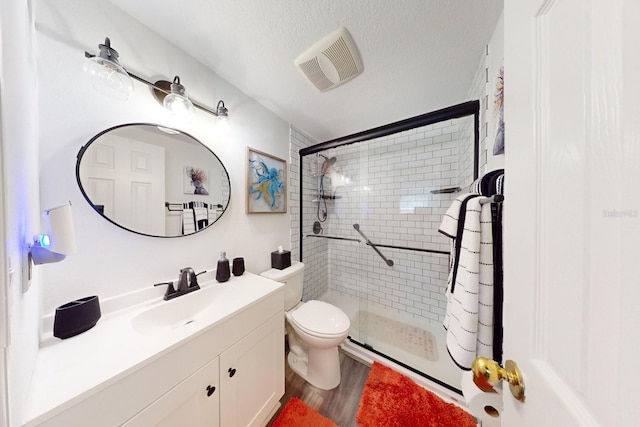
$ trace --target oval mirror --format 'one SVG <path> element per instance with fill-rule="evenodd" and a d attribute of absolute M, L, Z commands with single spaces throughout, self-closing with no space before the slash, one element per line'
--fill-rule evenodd
<path fill-rule="evenodd" d="M 159 125 L 134 123 L 116 126 L 99 133 L 81 148 L 77 158 L 76 175 L 81 192 L 92 207 L 107 220 L 124 229 L 140 234 L 158 237 L 177 237 L 192 234 L 205 229 L 218 220 L 227 208 L 230 198 L 230 183 L 228 174 L 223 164 L 213 152 L 199 141 L 187 133 Z"/>

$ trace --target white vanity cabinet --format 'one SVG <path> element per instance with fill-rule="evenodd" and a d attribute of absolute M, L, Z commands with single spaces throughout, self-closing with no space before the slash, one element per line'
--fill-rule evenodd
<path fill-rule="evenodd" d="M 62 427 L 105 427 L 124 426 L 129 427 L 178 426 L 237 427 L 265 425 L 279 406 L 279 400 L 284 394 L 284 289 L 281 284 L 248 273 L 225 284 L 229 291 L 204 313 L 176 329 L 144 334 L 125 331 L 140 311 L 102 321 L 92 330 L 42 350 L 31 390 L 29 413 L 23 426 Z"/>
<path fill-rule="evenodd" d="M 219 427 L 220 400 L 219 373 L 219 357 L 216 358 L 150 405 L 123 425 L 127 427 L 173 427 L 180 426 L 203 427 Z"/>
<path fill-rule="evenodd" d="M 222 427 L 240 427 L 264 425 L 278 404 L 281 397 L 284 393 L 284 346 L 283 337 L 284 317 L 274 316 L 267 322 L 226 351 L 220 355 L 220 418 Z"/>
<path fill-rule="evenodd" d="M 278 404 L 280 398 L 284 393 L 284 349 L 282 323 L 282 316 L 276 315 L 171 390 L 123 425 L 127 427 L 174 427 L 178 426 L 201 427 L 239 427 L 264 425 Z"/>

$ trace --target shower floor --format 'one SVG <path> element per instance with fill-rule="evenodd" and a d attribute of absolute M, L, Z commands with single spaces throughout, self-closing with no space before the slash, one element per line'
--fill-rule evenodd
<path fill-rule="evenodd" d="M 353 340 L 371 347 L 376 351 L 459 390 L 461 386 L 462 371 L 453 363 L 446 349 L 446 335 L 442 324 L 422 318 L 411 318 L 407 315 L 387 310 L 383 307 L 369 304 L 367 308 L 363 308 L 363 302 L 356 298 L 348 295 L 331 292 L 324 295 L 321 299 L 339 307 L 349 316 L 351 323 L 349 334 Z"/>
<path fill-rule="evenodd" d="M 424 358 L 435 363 L 439 358 L 436 339 L 432 333 L 426 330 L 403 323 L 399 321 L 364 311 L 359 310 L 352 320 L 352 324 L 351 332 L 356 333 L 360 330 L 366 334 L 368 344 L 373 346 L 374 343 L 391 346 L 395 348 L 399 348 L 413 355 Z M 357 325 L 355 329 L 353 325 Z"/>

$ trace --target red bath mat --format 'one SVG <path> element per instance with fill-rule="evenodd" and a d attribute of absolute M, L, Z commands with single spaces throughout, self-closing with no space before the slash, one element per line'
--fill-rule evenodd
<path fill-rule="evenodd" d="M 374 362 L 365 385 L 356 420 L 360 427 L 415 427 L 476 427 L 477 423 L 472 416 L 457 406 L 446 402 L 439 397 L 420 386 L 408 377 L 377 362 Z"/>
<path fill-rule="evenodd" d="M 337 425 L 328 419 L 321 415 L 316 411 L 308 406 L 301 400 L 297 398 L 291 398 L 287 403 L 279 416 L 272 426 L 273 427 L 300 427 L 304 426 L 323 427 L 337 427 Z"/>

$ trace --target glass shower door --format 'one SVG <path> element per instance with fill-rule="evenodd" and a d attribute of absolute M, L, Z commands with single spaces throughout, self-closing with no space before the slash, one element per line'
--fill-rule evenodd
<path fill-rule="evenodd" d="M 354 143 L 328 144 L 326 149 L 315 150 L 302 159 L 316 158 L 316 175 L 311 181 L 305 174 L 303 194 L 315 193 L 314 200 L 303 201 L 304 213 L 302 228 L 309 238 L 304 239 L 305 299 L 322 299 L 342 309 L 351 319 L 350 340 L 425 377 L 456 391 L 460 384 L 460 372 L 447 353 L 442 322 L 446 306 L 445 291 L 448 272 L 449 241 L 437 231 L 443 216 L 451 201 L 473 182 L 477 155 L 474 127 L 476 117 L 472 114 L 432 122 L 395 133 L 389 133 Z M 322 231 L 312 235 L 314 221 Z"/>

